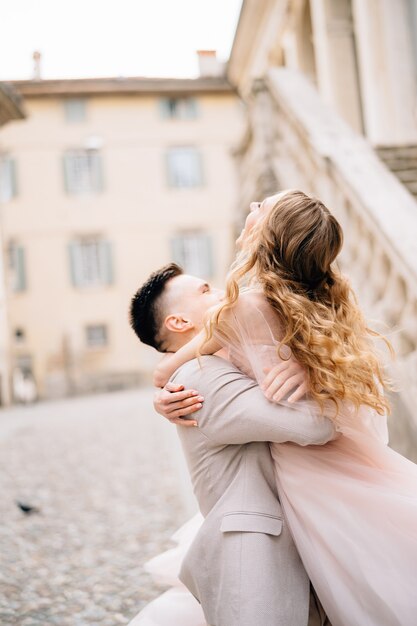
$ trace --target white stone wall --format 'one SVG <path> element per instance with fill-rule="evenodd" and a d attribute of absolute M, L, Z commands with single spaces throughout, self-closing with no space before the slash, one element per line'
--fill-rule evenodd
<path fill-rule="evenodd" d="M 272 171 L 276 182 L 276 189 L 298 188 L 318 196 L 336 215 L 344 228 L 345 240 L 341 261 L 342 268 L 351 279 L 365 313 L 373 326 L 389 338 L 398 354 L 395 362 L 386 361 L 396 382 L 400 399 L 397 403 L 397 433 L 412 432 L 417 443 L 417 417 L 415 409 L 417 402 L 417 203 L 414 198 L 378 158 L 367 142 L 357 134 L 330 108 L 323 103 L 314 87 L 299 73 L 284 69 L 270 70 L 264 81 L 255 85 L 250 101 L 250 130 L 239 154 L 242 180 L 246 181 L 246 197 L 242 197 L 241 204 L 247 206 L 255 189 L 259 199 L 274 190 L 263 187 L 262 172 Z"/>

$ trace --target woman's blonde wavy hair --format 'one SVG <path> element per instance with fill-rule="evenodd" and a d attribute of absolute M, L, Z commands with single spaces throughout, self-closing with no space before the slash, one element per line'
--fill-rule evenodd
<path fill-rule="evenodd" d="M 341 401 L 350 401 L 357 408 L 366 404 L 380 414 L 390 413 L 390 406 L 382 391 L 392 387 L 385 375 L 371 338 L 382 338 L 393 355 L 392 346 L 383 336 L 368 327 L 349 282 L 340 272 L 334 263 L 342 247 L 344 234 L 339 223 L 322 202 L 299 191 L 290 191 L 282 195 L 266 216 L 257 223 L 233 265 L 227 281 L 226 297 L 221 306 L 212 314 L 206 327 L 208 340 L 216 329 L 221 336 L 223 314 L 236 303 L 243 284 L 261 287 L 267 300 L 277 313 L 284 334 L 278 347 L 278 352 L 284 344 L 290 347 L 295 358 L 307 371 L 312 399 L 318 402 L 322 410 L 326 401 L 334 401 L 338 413 Z M 222 332 L 227 334 L 227 323 Z"/>

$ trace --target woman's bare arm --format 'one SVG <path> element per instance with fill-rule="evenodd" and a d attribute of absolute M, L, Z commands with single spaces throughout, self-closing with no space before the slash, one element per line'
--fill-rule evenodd
<path fill-rule="evenodd" d="M 198 353 L 206 355 L 213 354 L 222 348 L 219 342 L 213 337 L 202 345 L 205 337 L 205 331 L 202 330 L 192 339 L 175 353 L 168 357 L 165 357 L 155 370 L 153 380 L 154 386 L 162 388 L 168 381 L 171 376 L 180 366 L 196 357 Z"/>

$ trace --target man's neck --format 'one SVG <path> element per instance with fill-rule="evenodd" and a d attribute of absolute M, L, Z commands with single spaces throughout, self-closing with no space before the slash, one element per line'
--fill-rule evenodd
<path fill-rule="evenodd" d="M 199 333 L 193 330 L 186 333 L 172 333 L 167 344 L 167 352 L 175 352 L 185 345 Z"/>

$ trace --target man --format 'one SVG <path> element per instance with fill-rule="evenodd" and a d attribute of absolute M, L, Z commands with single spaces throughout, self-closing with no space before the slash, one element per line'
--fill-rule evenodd
<path fill-rule="evenodd" d="M 181 367 L 170 380 L 175 385 L 184 384 L 198 395 L 173 400 L 176 410 L 169 412 L 171 421 L 179 422 L 181 416 L 198 408 L 198 428 L 178 428 L 179 434 L 187 460 L 196 497 L 205 520 L 182 565 L 180 578 L 201 604 L 208 624 L 213 626 L 300 626 L 328 623 L 314 594 L 310 592 L 310 584 L 284 519 L 279 501 L 268 442 L 293 442 L 300 445 L 323 444 L 335 436 L 333 426 L 327 418 L 314 418 L 300 411 L 268 402 L 256 383 L 223 358 L 206 355 L 200 362 L 193 360 Z M 163 352 L 174 352 L 192 338 L 201 328 L 205 312 L 222 298 L 220 293 L 198 278 L 185 275 L 178 266 L 171 264 L 154 273 L 138 291 L 132 300 L 130 313 L 132 327 L 140 340 Z"/>

